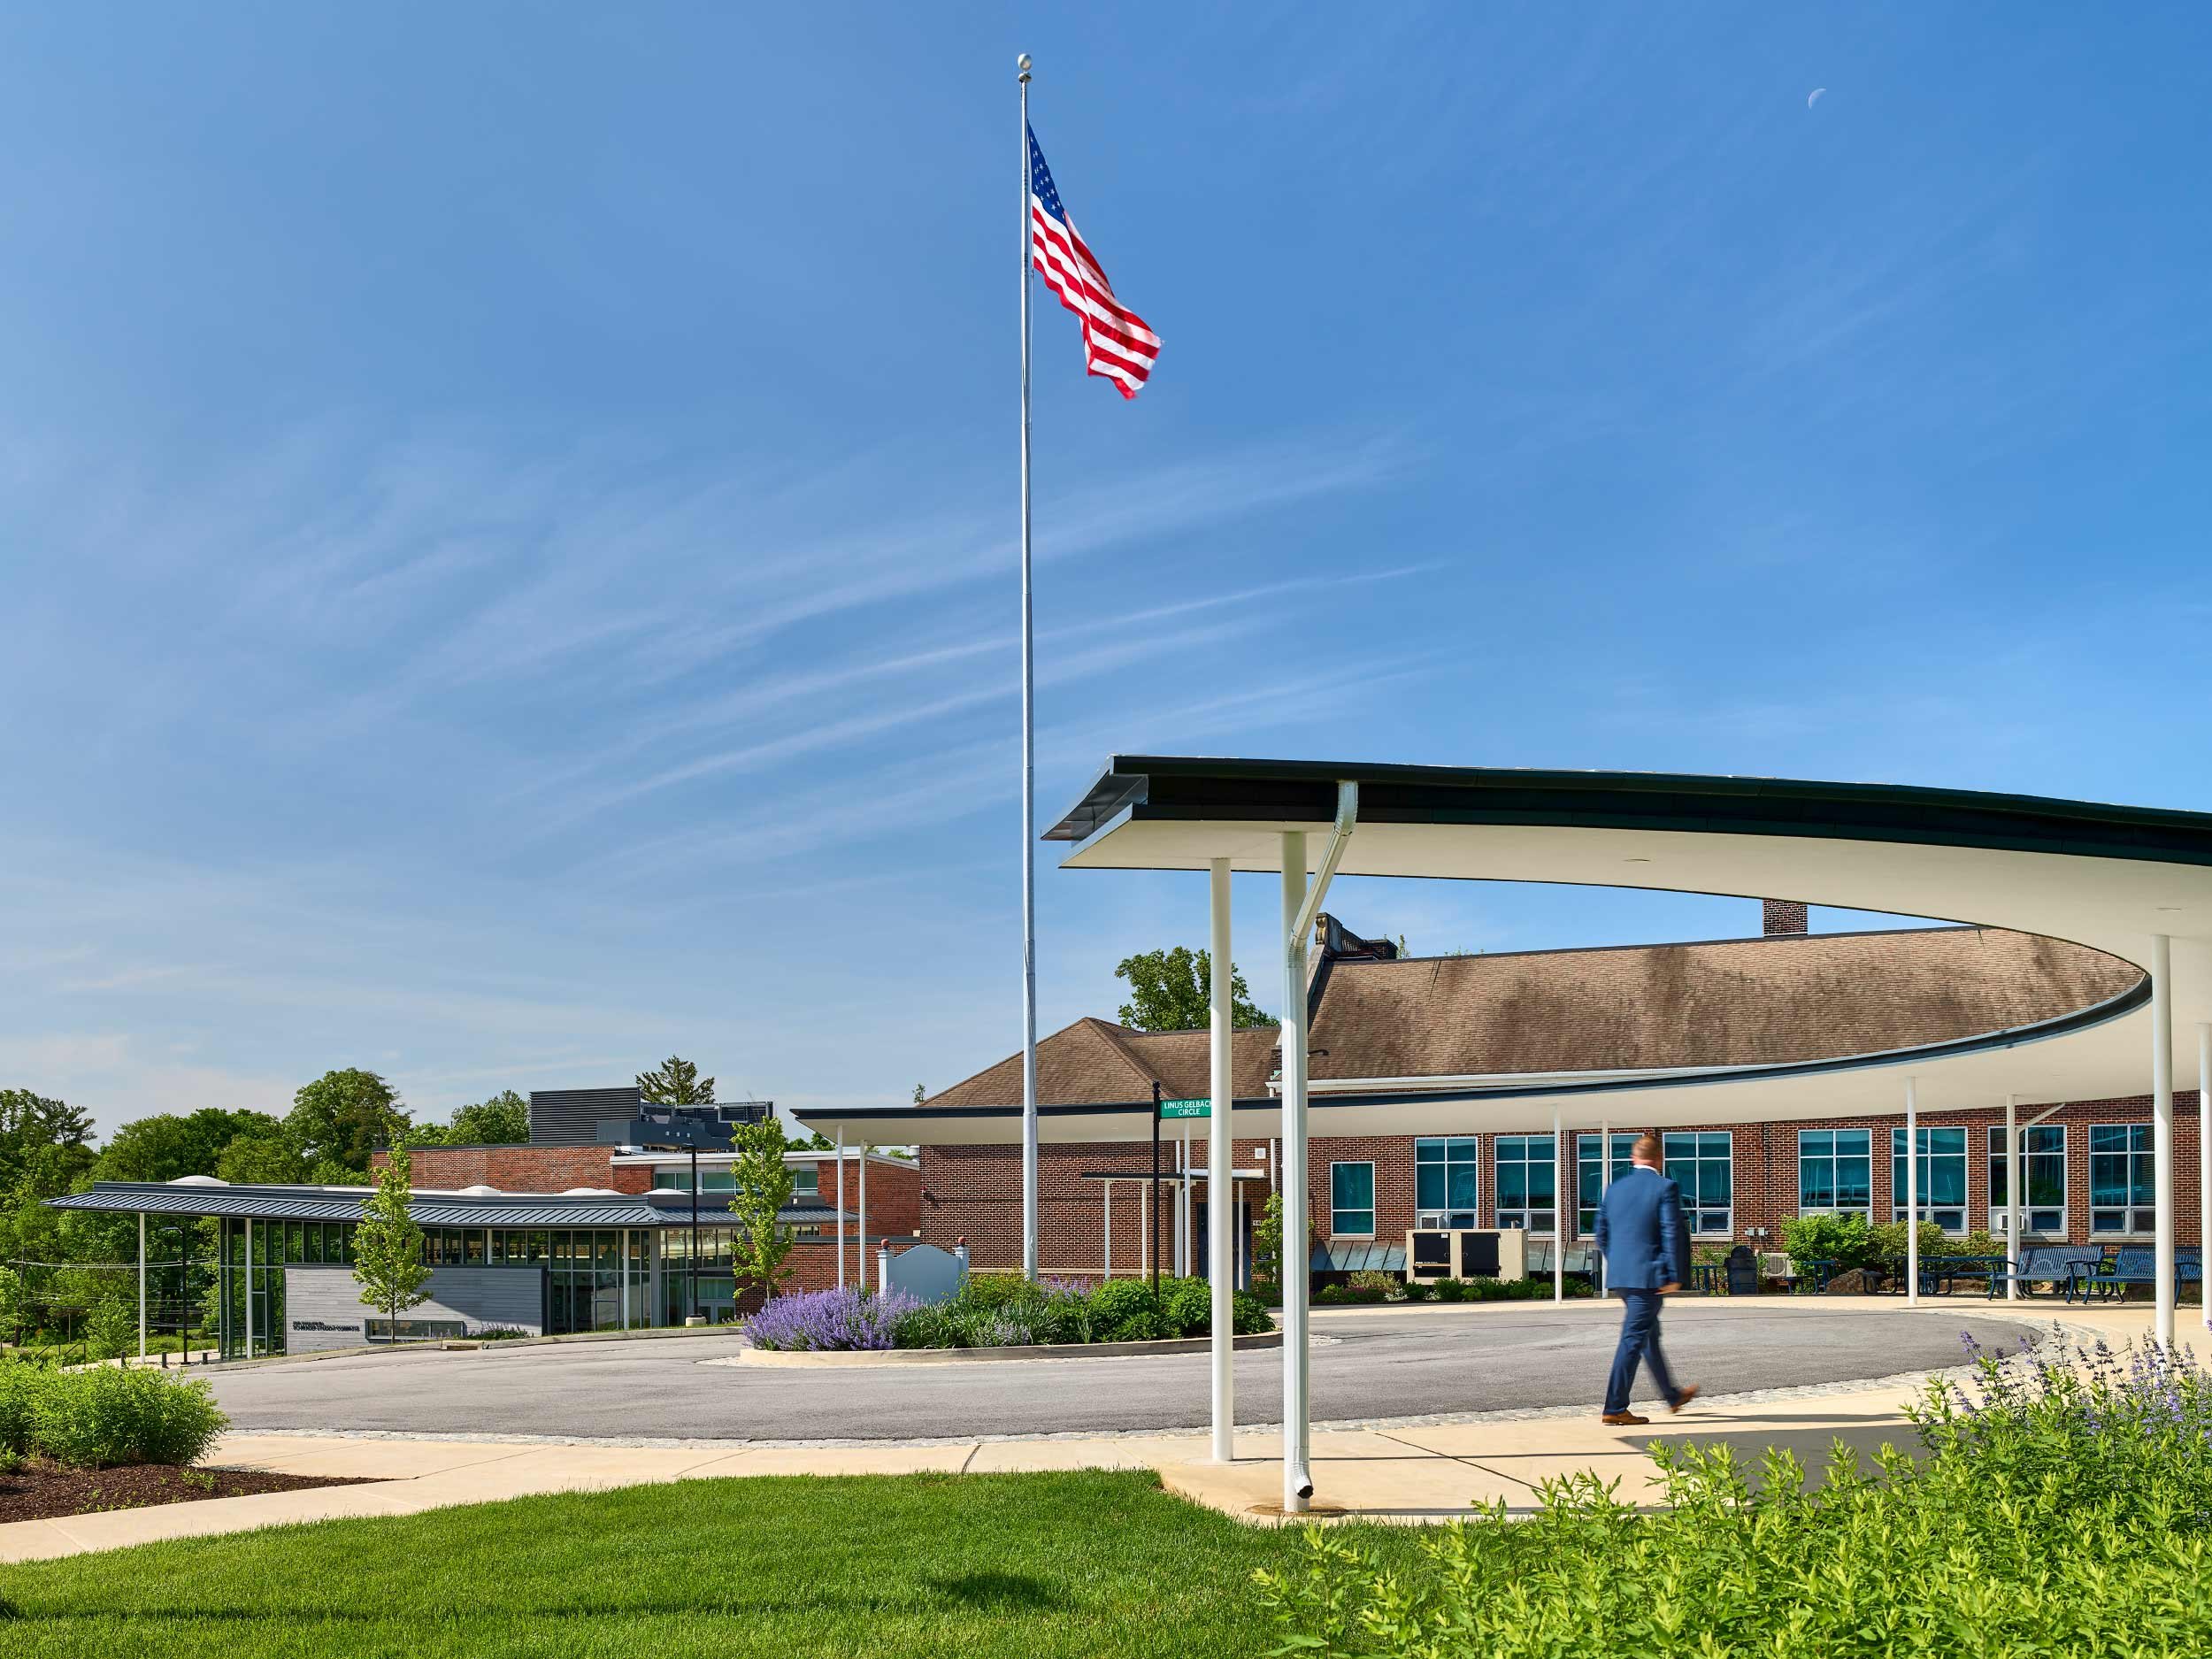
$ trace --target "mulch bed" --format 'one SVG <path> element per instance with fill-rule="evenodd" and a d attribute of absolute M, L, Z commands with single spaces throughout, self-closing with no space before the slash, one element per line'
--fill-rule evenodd
<path fill-rule="evenodd" d="M 293 1475 L 234 1469 L 188 1469 L 168 1465 L 136 1465 L 91 1471 L 34 1462 L 14 1471 L 0 1474 L 0 1523 L 68 1517 L 101 1511 L 257 1494 L 366 1483 L 358 1479 Z"/>

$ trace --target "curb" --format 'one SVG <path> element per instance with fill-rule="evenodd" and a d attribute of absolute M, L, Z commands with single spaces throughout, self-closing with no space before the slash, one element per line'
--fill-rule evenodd
<path fill-rule="evenodd" d="M 991 1348 L 863 1350 L 772 1350 L 747 1348 L 734 1356 L 703 1362 L 706 1363 L 787 1368 L 841 1368 L 1150 1356 L 1206 1353 L 1211 1347 L 1210 1336 L 1159 1340 Z M 1234 1336 L 1232 1346 L 1238 1351 L 1280 1348 L 1283 1338 L 1280 1330 Z"/>

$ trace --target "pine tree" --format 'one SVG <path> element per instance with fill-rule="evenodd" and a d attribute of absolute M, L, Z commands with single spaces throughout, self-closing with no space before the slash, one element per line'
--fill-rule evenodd
<path fill-rule="evenodd" d="M 699 1078 L 697 1064 L 671 1055 L 659 1069 L 637 1075 L 635 1082 L 646 1102 L 664 1105 L 715 1104 L 715 1078 Z"/>

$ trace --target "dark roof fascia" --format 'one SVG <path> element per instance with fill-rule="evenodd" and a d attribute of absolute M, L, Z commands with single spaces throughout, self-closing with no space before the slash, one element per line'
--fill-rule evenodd
<path fill-rule="evenodd" d="M 916 1118 L 980 1119 L 1020 1114 L 1023 1109 L 1018 1102 L 1006 1105 L 970 1105 L 952 1107 L 911 1106 L 826 1110 L 819 1115 L 825 1121 L 879 1123 L 911 1122 Z M 1074 1118 L 1117 1115 L 1132 1111 L 1149 1111 L 1154 1102 L 1148 1097 L 1124 1102 L 1040 1104 L 1040 1118 Z M 1279 1104 L 1277 1095 L 1233 1099 L 1232 1109 L 1271 1109 Z"/>
<path fill-rule="evenodd" d="M 1117 755 L 1082 797 L 1042 839 L 1085 843 L 1125 820 L 1323 823 L 1333 818 L 1339 781 L 1358 783 L 1362 823 L 1509 825 L 1763 834 L 2037 852 L 2212 865 L 2212 814 L 1930 787 L 1679 774 L 1391 765 L 1366 764 Z"/>

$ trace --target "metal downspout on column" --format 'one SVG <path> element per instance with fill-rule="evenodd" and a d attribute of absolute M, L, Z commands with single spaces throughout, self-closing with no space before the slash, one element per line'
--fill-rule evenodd
<path fill-rule="evenodd" d="M 1228 858 L 1214 858 L 1210 868 L 1210 1025 L 1208 1194 L 1209 1270 L 1211 1307 L 1210 1396 L 1213 1457 L 1217 1463 L 1234 1461 L 1233 1349 L 1235 1286 L 1232 1048 L 1231 868 Z"/>
<path fill-rule="evenodd" d="M 1566 1247 L 1566 1194 L 1559 1189 L 1561 1179 L 1559 1170 L 1562 1148 L 1565 1146 L 1561 1112 L 1556 1107 L 1554 1114 L 1555 1179 L 1554 1274 L 1554 1299 L 1555 1303 L 1564 1305 L 1564 1250 Z"/>
<path fill-rule="evenodd" d="M 2019 1237 L 2024 1207 L 2021 1186 L 2023 1171 L 2020 1133 L 2016 1122 L 2016 1094 L 2006 1094 L 2006 1174 L 2008 1196 L 2007 1211 L 2007 1301 L 2018 1301 L 2017 1274 L 2020 1262 Z"/>
<path fill-rule="evenodd" d="M 1328 841 L 1310 886 L 1305 879 L 1305 834 L 1293 830 L 1282 834 L 1283 959 L 1285 994 L 1283 1016 L 1284 1226 L 1284 1512 L 1303 1513 L 1314 1490 L 1310 1474 L 1310 1259 L 1307 1070 L 1306 949 L 1308 938 L 1357 820 L 1358 790 L 1354 781 L 1339 782 L 1337 810 Z"/>
<path fill-rule="evenodd" d="M 836 1141 L 837 1173 L 835 1227 L 836 1273 L 835 1283 L 838 1289 L 844 1289 L 846 1282 L 845 1263 L 846 1229 L 843 1129 L 841 1124 Z"/>
<path fill-rule="evenodd" d="M 2173 1118 L 2172 1014 L 2170 941 L 2167 935 L 2155 935 L 2152 941 L 2152 1017 L 2153 1066 L 2155 1337 L 2161 1346 L 2170 1347 L 2175 1338 L 2176 1274 L 2173 1163 Z"/>
<path fill-rule="evenodd" d="M 1918 1233 L 1920 1206 L 1918 1187 L 1919 1144 L 1918 1141 L 1916 1078 L 1908 1077 L 1905 1082 L 1906 1202 L 1908 1234 L 1907 1257 L 1908 1307 L 1918 1307 L 1920 1287 Z"/>

